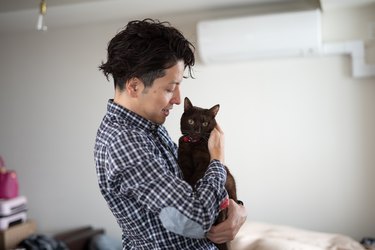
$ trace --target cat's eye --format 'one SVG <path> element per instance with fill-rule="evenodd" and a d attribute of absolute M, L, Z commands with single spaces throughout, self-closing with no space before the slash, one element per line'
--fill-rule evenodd
<path fill-rule="evenodd" d="M 208 126 L 208 122 L 204 122 L 201 124 L 205 127 Z"/>
<path fill-rule="evenodd" d="M 191 125 L 195 124 L 194 123 L 194 120 L 190 119 L 188 119 L 188 123 Z"/>

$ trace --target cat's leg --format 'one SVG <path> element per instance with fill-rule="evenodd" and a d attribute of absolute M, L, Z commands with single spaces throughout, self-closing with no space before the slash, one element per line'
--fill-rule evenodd
<path fill-rule="evenodd" d="M 223 243 L 221 244 L 215 244 L 218 249 L 221 250 L 228 250 L 228 248 L 227 243 Z"/>
<path fill-rule="evenodd" d="M 220 212 L 214 224 L 215 225 L 216 225 L 224 221 L 227 217 L 228 208 L 227 210 L 227 208 L 220 211 Z M 223 243 L 221 244 L 215 244 L 218 249 L 221 250 L 228 250 L 228 248 L 227 243 Z"/>

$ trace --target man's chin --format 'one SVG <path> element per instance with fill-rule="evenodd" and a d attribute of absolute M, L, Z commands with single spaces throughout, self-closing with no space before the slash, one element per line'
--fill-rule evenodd
<path fill-rule="evenodd" d="M 163 125 L 165 123 L 166 119 L 166 117 L 164 117 L 160 118 L 154 119 L 151 121 L 159 125 Z"/>

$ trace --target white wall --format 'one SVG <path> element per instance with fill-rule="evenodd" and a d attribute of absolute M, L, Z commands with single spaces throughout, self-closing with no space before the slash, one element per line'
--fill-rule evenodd
<path fill-rule="evenodd" d="M 221 103 L 218 119 L 226 133 L 226 160 L 237 181 L 239 196 L 247 206 L 250 220 L 290 225 L 315 230 L 347 234 L 358 240 L 362 237 L 375 235 L 375 155 L 375 78 L 356 79 L 351 76 L 350 58 L 345 56 L 277 59 L 225 65 L 195 65 L 196 80 L 186 79 L 182 86 L 183 96 L 189 96 L 195 105 L 207 107 Z M 93 148 L 96 130 L 105 111 L 107 98 L 112 98 L 112 86 L 96 68 L 105 59 L 107 42 L 126 21 L 115 23 L 51 30 L 43 34 L 35 32 L 7 34 L 0 34 L 0 114 L 1 118 L 0 137 L 0 154 L 4 156 L 9 168 L 17 171 L 22 194 L 28 198 L 28 217 L 36 220 L 40 233 L 54 233 L 77 226 L 90 224 L 99 227 L 104 227 L 111 236 L 120 237 L 120 231 L 101 196 L 97 185 L 93 155 Z M 328 42 L 364 39 L 368 50 L 367 59 L 374 63 L 375 42 L 367 37 L 367 23 L 375 21 L 375 4 L 367 7 L 326 11 L 323 15 L 323 40 Z M 182 112 L 182 105 L 174 109 L 166 125 L 175 141 L 179 136 L 179 118 Z M 194 21 L 184 22 L 182 17 L 177 20 L 170 18 L 186 35 L 195 40 Z"/>

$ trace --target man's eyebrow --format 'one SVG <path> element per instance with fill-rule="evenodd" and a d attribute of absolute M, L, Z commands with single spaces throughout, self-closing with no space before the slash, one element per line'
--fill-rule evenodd
<path fill-rule="evenodd" d="M 180 85 L 182 83 L 180 82 L 173 81 L 168 84 L 172 84 L 173 86 L 173 84 Z"/>

